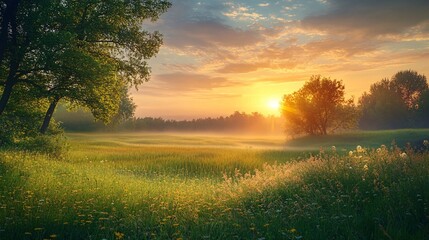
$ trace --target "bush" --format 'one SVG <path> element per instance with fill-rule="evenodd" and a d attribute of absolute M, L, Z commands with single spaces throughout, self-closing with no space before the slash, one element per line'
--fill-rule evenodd
<path fill-rule="evenodd" d="M 29 99 L 24 95 L 11 99 L 5 112 L 0 117 L 0 148 L 7 149 L 21 150 L 46 154 L 56 157 L 61 157 L 66 151 L 68 147 L 63 131 L 60 127 L 58 122 L 51 120 L 47 134 L 41 134 L 40 129 L 47 106 L 47 102 L 43 100 L 33 100 Z"/>
<path fill-rule="evenodd" d="M 15 146 L 18 150 L 21 150 L 46 154 L 52 157 L 58 158 L 62 158 L 67 152 L 69 148 L 69 145 L 65 136 L 63 133 L 56 133 L 58 134 L 44 135 L 41 134 L 34 137 L 28 138 L 17 143 Z"/>

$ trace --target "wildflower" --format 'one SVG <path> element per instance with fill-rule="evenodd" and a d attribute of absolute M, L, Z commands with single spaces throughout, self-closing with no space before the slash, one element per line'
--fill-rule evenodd
<path fill-rule="evenodd" d="M 382 150 L 381 148 L 377 148 L 376 150 L 377 154 L 379 154 L 383 151 Z"/>
<path fill-rule="evenodd" d="M 364 148 L 362 148 L 359 144 L 356 148 L 356 150 L 358 153 L 362 153 L 365 152 Z"/>
<path fill-rule="evenodd" d="M 336 146 L 332 146 L 331 149 L 334 153 L 336 150 Z"/>
<path fill-rule="evenodd" d="M 423 143 L 423 144 L 425 147 L 429 147 L 429 141 L 428 140 L 424 140 Z"/>
<path fill-rule="evenodd" d="M 363 168 L 365 170 L 363 171 L 368 171 L 368 167 L 366 163 Z"/>
<path fill-rule="evenodd" d="M 352 157 L 354 153 L 352 152 L 354 151 L 349 151 L 349 157 Z"/>
<path fill-rule="evenodd" d="M 289 230 L 290 233 L 294 233 L 298 231 L 294 228 L 293 228 Z"/>
<path fill-rule="evenodd" d="M 119 232 L 115 232 L 114 235 L 115 235 L 115 239 L 118 240 L 125 238 L 124 237 L 124 233 Z"/>
<path fill-rule="evenodd" d="M 402 159 L 406 159 L 408 157 L 406 153 L 404 152 L 403 151 L 400 155 L 400 156 Z"/>

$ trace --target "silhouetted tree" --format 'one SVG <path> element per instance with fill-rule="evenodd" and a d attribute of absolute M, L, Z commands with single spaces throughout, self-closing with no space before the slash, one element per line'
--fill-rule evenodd
<path fill-rule="evenodd" d="M 345 101 L 344 94 L 344 86 L 341 81 L 333 80 L 316 75 L 311 77 L 309 81 L 299 90 L 291 94 L 284 96 L 282 104 L 282 111 L 283 115 L 286 120 L 286 127 L 288 132 L 292 134 L 299 134 L 304 133 L 312 135 L 326 135 L 330 131 L 334 131 L 340 128 L 346 129 L 355 126 L 357 113 L 352 99 Z"/>
<path fill-rule="evenodd" d="M 415 115 L 417 120 L 416 127 L 425 127 L 425 128 L 429 127 L 429 89 L 421 93 L 417 103 L 418 104 L 418 108 Z"/>
<path fill-rule="evenodd" d="M 423 94 L 428 88 L 425 75 L 421 75 L 414 71 L 408 70 L 396 73 L 391 80 L 385 78 L 379 82 L 372 84 L 368 93 L 365 92 L 359 100 L 359 105 L 361 112 L 361 117 L 359 121 L 360 128 L 365 129 L 393 129 L 413 127 L 420 121 L 419 118 L 424 115 L 421 111 L 424 104 L 424 98 Z"/>
<path fill-rule="evenodd" d="M 409 109 L 415 108 L 414 109 L 418 108 L 417 102 L 419 98 L 423 91 L 427 90 L 428 88 L 427 80 L 425 76 L 419 74 L 415 71 L 409 70 L 401 71 L 397 73 L 392 77 L 391 82 L 393 90 L 394 90 L 400 94 L 402 99 Z"/>
<path fill-rule="evenodd" d="M 112 120 L 112 124 L 117 125 L 126 121 L 130 119 L 134 116 L 134 111 L 135 113 L 136 106 L 133 100 L 130 96 L 126 87 L 123 87 L 121 91 L 119 108 L 117 112 L 113 117 Z"/>
<path fill-rule="evenodd" d="M 369 93 L 365 92 L 359 100 L 359 104 L 361 111 L 361 117 L 359 121 L 359 126 L 364 129 L 389 129 L 402 128 L 408 125 L 409 118 L 407 106 L 403 100 L 400 93 L 393 88 L 391 83 L 388 79 L 384 79 L 381 81 L 372 85 L 371 85 Z"/>

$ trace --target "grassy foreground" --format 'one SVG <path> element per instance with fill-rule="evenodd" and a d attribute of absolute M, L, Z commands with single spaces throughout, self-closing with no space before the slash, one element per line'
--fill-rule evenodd
<path fill-rule="evenodd" d="M 285 148 L 283 138 L 198 136 L 186 135 L 151 135 L 125 134 L 117 135 L 95 134 L 91 135 L 75 134 L 69 136 L 71 147 L 69 154 L 62 159 L 55 159 L 42 155 L 10 151 L 0 151 L 0 239 L 427 239 L 429 232 L 429 147 L 421 145 L 419 152 L 390 145 L 390 135 L 383 132 L 377 135 L 380 142 L 374 142 L 374 135 L 370 144 L 360 143 L 364 149 L 356 148 L 355 142 L 343 140 L 350 136 L 340 136 L 317 143 L 317 139 L 293 140 L 290 148 Z M 401 141 L 407 136 L 416 139 L 428 135 L 426 131 L 420 131 L 418 137 L 398 131 Z M 335 151 L 327 147 L 319 152 L 319 146 L 329 143 L 336 143 L 340 141 Z M 361 133 L 354 136 L 360 136 L 371 133 Z M 382 143 L 386 144 L 385 148 L 378 145 Z M 307 153 L 302 152 L 308 146 Z M 296 141 L 303 141 L 300 146 Z"/>

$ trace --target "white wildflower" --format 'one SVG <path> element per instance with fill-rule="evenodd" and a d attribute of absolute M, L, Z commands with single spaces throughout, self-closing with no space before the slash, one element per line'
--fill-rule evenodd
<path fill-rule="evenodd" d="M 352 157 L 354 153 L 352 152 L 354 151 L 349 151 L 349 157 Z"/>
<path fill-rule="evenodd" d="M 382 151 L 382 149 L 381 148 L 377 148 L 376 151 L 379 155 Z"/>
<path fill-rule="evenodd" d="M 334 153 L 336 150 L 336 146 L 332 146 L 331 149 Z"/>
<path fill-rule="evenodd" d="M 424 140 L 423 143 L 423 144 L 425 147 L 429 147 L 429 141 L 428 140 Z"/>
<path fill-rule="evenodd" d="M 408 157 L 406 153 L 404 152 L 403 151 L 400 155 L 400 156 L 402 159 L 406 159 Z"/>
<path fill-rule="evenodd" d="M 365 152 L 365 149 L 363 148 L 359 145 L 356 147 L 356 151 L 359 153 L 361 153 Z"/>
<path fill-rule="evenodd" d="M 363 171 L 368 171 L 368 167 L 366 163 L 363 168 L 365 170 Z"/>

